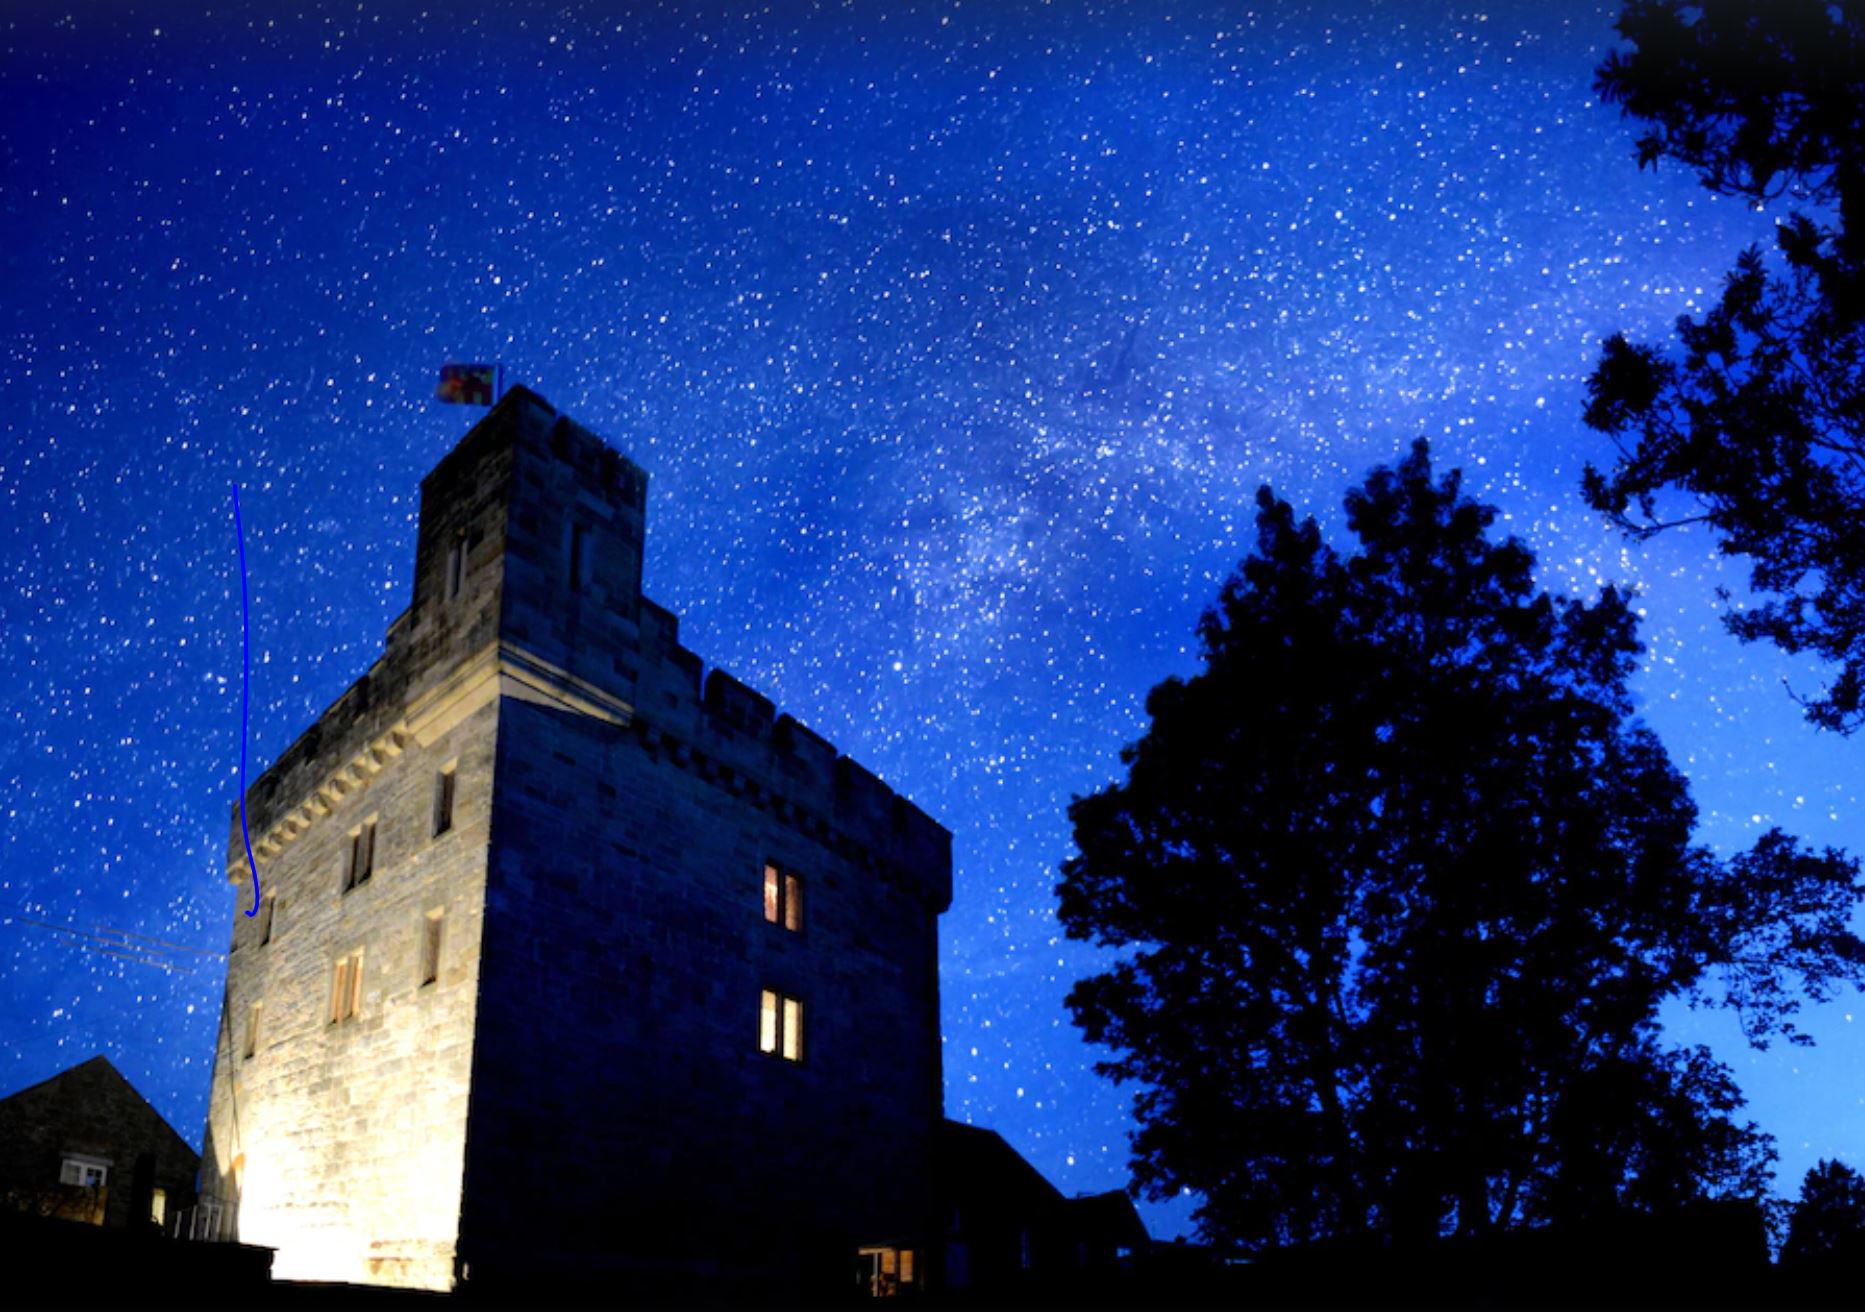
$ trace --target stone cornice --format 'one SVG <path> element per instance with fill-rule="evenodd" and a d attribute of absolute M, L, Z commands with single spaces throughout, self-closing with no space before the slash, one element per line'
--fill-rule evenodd
<path fill-rule="evenodd" d="M 497 697 L 504 696 L 566 710 L 625 727 L 634 721 L 633 709 L 626 702 L 512 644 L 494 642 L 464 662 L 452 675 L 413 699 L 400 719 L 331 771 L 301 802 L 288 808 L 264 832 L 253 837 L 253 855 L 263 861 L 273 859 L 332 810 L 348 794 L 362 787 L 412 742 L 424 749 Z M 228 882 L 242 884 L 250 877 L 243 848 L 229 855 Z"/>
<path fill-rule="evenodd" d="M 304 800 L 288 809 L 253 841 L 254 854 L 263 861 L 274 859 L 351 793 L 363 787 L 409 745 L 430 748 L 463 721 L 501 696 L 590 717 L 635 732 L 648 752 L 741 797 L 785 825 L 837 851 L 860 866 L 912 885 L 915 881 L 906 867 L 870 847 L 828 816 L 717 755 L 641 717 L 630 703 L 507 641 L 489 643 L 445 679 L 415 697 L 395 723 L 330 772 Z M 244 851 L 236 847 L 229 860 L 228 882 L 242 885 L 250 878 Z"/>

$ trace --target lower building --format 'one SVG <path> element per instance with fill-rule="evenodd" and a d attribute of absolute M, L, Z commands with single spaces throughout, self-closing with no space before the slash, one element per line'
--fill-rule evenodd
<path fill-rule="evenodd" d="M 1067 1198 L 993 1130 L 946 1120 L 939 1133 L 939 1200 L 944 1229 L 941 1268 L 932 1283 L 951 1296 L 997 1299 L 1106 1294 L 1147 1257 L 1151 1240 L 1130 1198 L 1120 1191 Z"/>
<path fill-rule="evenodd" d="M 100 1055 L 0 1100 L 0 1205 L 11 1211 L 78 1221 L 111 1228 L 143 1228 L 158 1232 L 172 1227 L 172 1220 L 193 1204 L 198 1155 L 105 1057 Z"/>

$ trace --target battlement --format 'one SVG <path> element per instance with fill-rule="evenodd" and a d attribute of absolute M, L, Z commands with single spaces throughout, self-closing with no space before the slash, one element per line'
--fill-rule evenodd
<path fill-rule="evenodd" d="M 247 808 L 254 851 L 263 864 L 416 741 L 429 740 L 495 695 L 520 695 L 605 719 L 636 734 L 644 746 L 877 867 L 906 875 L 941 912 L 950 901 L 950 833 L 852 759 L 729 673 L 713 668 L 680 643 L 678 616 L 641 594 L 647 474 L 525 387 L 514 387 L 423 480 L 413 601 L 389 628 L 384 654 L 248 789 Z M 248 878 L 236 806 L 228 845 L 230 879 Z"/>

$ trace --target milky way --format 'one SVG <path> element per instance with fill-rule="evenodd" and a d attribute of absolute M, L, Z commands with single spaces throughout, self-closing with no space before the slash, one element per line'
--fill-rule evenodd
<path fill-rule="evenodd" d="M 1860 746 L 1806 728 L 1789 690 L 1817 688 L 1822 670 L 1725 636 L 1715 590 L 1745 576 L 1702 535 L 1623 543 L 1578 498 L 1580 468 L 1613 452 L 1579 423 L 1584 378 L 1611 331 L 1659 340 L 1782 215 L 1712 198 L 1680 169 L 1636 170 L 1632 126 L 1590 92 L 1616 6 L 907 4 L 704 10 L 591 5 L 417 8 L 364 4 L 14 7 L 0 20 L 0 316 L 0 654 L 7 675 L 0 752 L 0 1092 L 106 1051 L 186 1136 L 199 1142 L 230 920 L 249 893 L 222 877 L 239 746 L 239 599 L 229 488 L 241 484 L 253 611 L 253 774 L 288 745 L 369 663 L 410 595 L 418 482 L 477 414 L 431 399 L 444 359 L 493 359 L 651 472 L 646 591 L 683 616 L 683 641 L 831 739 L 954 830 L 956 898 L 941 931 L 947 1113 L 996 1128 L 1068 1193 L 1125 1184 L 1129 1093 L 1100 1080 L 1061 1000 L 1098 957 L 1059 936 L 1052 889 L 1070 848 L 1066 802 L 1115 778 L 1152 683 L 1194 669 L 1193 624 L 1251 542 L 1251 494 L 1265 480 L 1339 535 L 1341 493 L 1420 434 L 1538 552 L 1545 586 L 1586 595 L 1608 580 L 1640 586 L 1650 653 L 1636 690 L 1701 804 L 1703 841 L 1733 851 L 1770 825 L 1863 852 Z M 1809 1014 L 1819 1047 L 1750 1053 L 1722 1018 L 1680 1013 L 1673 1034 L 1717 1045 L 1781 1147 L 1783 1190 L 1822 1154 L 1865 1165 L 1865 1076 L 1848 997 Z M 114 957 L 31 921 L 129 930 L 189 947 Z M 1160 1234 L 1186 1225 L 1185 1200 L 1146 1209 Z"/>

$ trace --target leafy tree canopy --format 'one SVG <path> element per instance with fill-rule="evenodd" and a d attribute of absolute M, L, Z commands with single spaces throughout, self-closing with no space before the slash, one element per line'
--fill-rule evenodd
<path fill-rule="evenodd" d="M 1626 684 L 1641 650 L 1626 597 L 1610 588 L 1590 604 L 1540 592 L 1522 544 L 1489 539 L 1494 510 L 1463 497 L 1457 472 L 1435 481 L 1422 441 L 1398 467 L 1378 469 L 1346 502 L 1357 551 L 1342 557 L 1266 487 L 1258 494 L 1257 545 L 1200 623 L 1203 670 L 1152 689 L 1147 734 L 1123 752 L 1126 779 L 1071 804 L 1076 848 L 1057 889 L 1067 933 L 1121 950 L 1108 972 L 1080 981 L 1067 1001 L 1089 1040 L 1114 1050 L 1099 1071 L 1137 1084 L 1134 1178 L 1154 1198 L 1194 1189 L 1206 1237 L 1257 1248 L 1334 1237 L 1412 1240 L 1668 1205 L 1704 1196 L 1760 1194 L 1773 1156 L 1725 1069 L 1703 1050 L 1666 1048 L 1654 1017 L 1669 997 L 1736 1008 L 1756 1043 L 1795 1031 L 1796 1006 L 1861 978 L 1861 946 L 1846 927 L 1861 890 L 1855 863 L 1773 831 L 1730 862 L 1691 843 L 1695 808 L 1657 738 L 1634 719 Z"/>
<path fill-rule="evenodd" d="M 1617 28 L 1633 49 L 1611 54 L 1597 71 L 1596 90 L 1651 129 L 1637 143 L 1641 166 L 1671 158 L 1696 171 L 1711 190 L 1760 202 L 1783 197 L 1802 205 L 1777 228 L 1778 262 L 1752 247 L 1739 257 L 1718 305 L 1700 319 L 1680 318 L 1676 353 L 1611 337 L 1590 380 L 1586 423 L 1616 440 L 1620 456 L 1608 472 L 1589 467 L 1583 485 L 1589 502 L 1636 536 L 1691 522 L 1709 525 L 1727 553 L 1748 556 L 1760 607 L 1726 612 L 1727 626 L 1744 640 L 1768 639 L 1789 652 L 1809 651 L 1837 665 L 1829 687 L 1802 700 L 1813 723 L 1848 734 L 1865 721 L 1865 286 L 1865 5 L 1853 0 L 1626 0 Z"/>
<path fill-rule="evenodd" d="M 1813 1266 L 1848 1258 L 1855 1276 L 1857 1259 L 1865 1256 L 1865 1177 L 1837 1160 L 1822 1160 L 1806 1174 L 1790 1217 L 1788 1235 L 1781 1253 L 1782 1265 Z"/>

